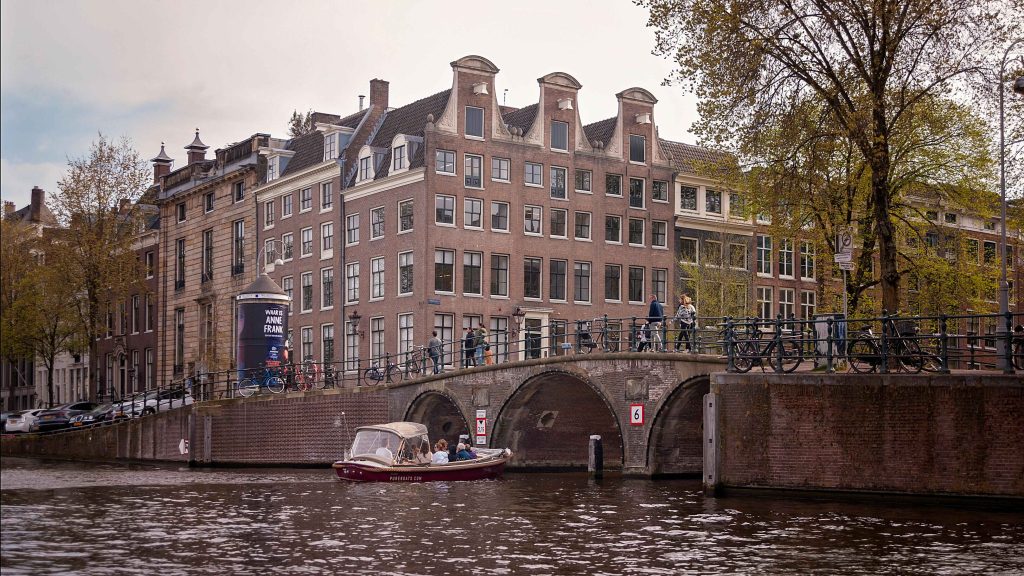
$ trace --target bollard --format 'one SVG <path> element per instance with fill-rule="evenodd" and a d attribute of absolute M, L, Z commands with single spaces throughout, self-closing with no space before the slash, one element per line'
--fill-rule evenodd
<path fill-rule="evenodd" d="M 589 438 L 589 454 L 588 471 L 590 475 L 596 478 L 603 478 L 603 452 L 602 439 L 600 435 L 591 435 Z"/>

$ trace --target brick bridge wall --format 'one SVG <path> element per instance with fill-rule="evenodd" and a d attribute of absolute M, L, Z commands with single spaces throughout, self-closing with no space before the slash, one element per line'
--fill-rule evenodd
<path fill-rule="evenodd" d="M 1024 497 L 1024 380 L 1018 376 L 986 375 L 807 375 L 715 374 L 705 404 L 714 423 L 708 426 L 709 440 L 718 452 L 708 455 L 712 464 L 706 472 L 718 488 L 776 488 L 897 492 L 939 495 L 978 495 Z"/>

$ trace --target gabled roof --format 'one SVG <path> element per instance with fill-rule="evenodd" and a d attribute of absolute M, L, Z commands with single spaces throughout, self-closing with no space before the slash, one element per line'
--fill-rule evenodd
<path fill-rule="evenodd" d="M 322 163 L 324 152 L 324 138 L 321 132 L 315 130 L 307 134 L 294 138 L 287 143 L 285 149 L 295 152 L 282 173 L 282 177 L 292 174 L 313 165 Z"/>
<path fill-rule="evenodd" d="M 387 111 L 383 122 L 377 131 L 369 145 L 374 148 L 387 149 L 385 157 L 377 171 L 376 178 L 382 178 L 389 173 L 391 161 L 391 143 L 396 135 L 401 134 L 422 138 L 428 115 L 433 115 L 434 119 L 439 119 L 446 108 L 451 91 L 448 89 L 393 110 Z M 422 166 L 423 160 L 422 146 L 418 146 L 413 156 L 409 158 L 409 167 L 414 168 Z"/>
<path fill-rule="evenodd" d="M 31 218 L 31 204 L 28 205 L 10 214 L 3 216 L 7 221 L 12 222 L 20 221 L 29 224 L 41 224 L 45 226 L 53 227 L 58 225 L 57 219 L 48 206 L 44 202 L 40 208 L 40 213 L 38 221 Z"/>
<path fill-rule="evenodd" d="M 525 134 L 532 125 L 536 117 L 539 106 L 538 104 L 533 104 L 528 106 L 503 114 L 503 120 L 507 125 L 516 127 L 521 129 Z"/>
<path fill-rule="evenodd" d="M 616 116 L 584 126 L 584 131 L 590 143 L 596 141 L 600 141 L 607 145 L 614 132 L 617 122 L 618 117 Z"/>
<path fill-rule="evenodd" d="M 660 143 L 663 150 L 670 155 L 672 166 L 677 170 L 690 173 L 696 173 L 699 165 L 708 165 L 732 161 L 730 155 L 723 152 L 688 144 L 661 139 Z"/>

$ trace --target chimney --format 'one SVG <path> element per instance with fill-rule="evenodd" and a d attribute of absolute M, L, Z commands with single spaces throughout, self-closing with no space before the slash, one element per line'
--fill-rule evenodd
<path fill-rule="evenodd" d="M 359 111 L 362 111 L 364 108 L 364 103 L 365 95 L 360 95 L 358 96 L 359 100 Z"/>
<path fill-rule="evenodd" d="M 208 148 L 199 138 L 199 130 L 197 127 L 194 141 L 184 148 L 188 151 L 188 164 L 190 165 L 196 162 L 205 160 L 205 153 Z"/>
<path fill-rule="evenodd" d="M 378 107 L 378 110 L 382 111 L 388 109 L 388 102 L 389 82 L 378 79 L 373 79 L 370 83 L 370 105 Z"/>
<path fill-rule="evenodd" d="M 150 160 L 152 161 L 154 173 L 153 180 L 154 184 L 159 183 L 161 178 L 170 172 L 173 159 L 168 156 L 165 151 L 164 143 L 161 141 L 161 149 L 159 155 Z"/>
<path fill-rule="evenodd" d="M 36 186 L 31 190 L 30 220 L 34 222 L 40 222 L 41 209 L 45 201 L 45 194 L 44 190 Z"/>
<path fill-rule="evenodd" d="M 10 201 L 4 201 L 4 215 L 6 216 L 12 214 L 15 210 L 15 206 L 14 202 Z"/>

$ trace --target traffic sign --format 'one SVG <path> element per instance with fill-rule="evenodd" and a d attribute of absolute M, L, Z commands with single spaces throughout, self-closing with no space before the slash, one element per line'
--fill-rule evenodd
<path fill-rule="evenodd" d="M 638 426 L 642 426 L 644 423 L 644 404 L 631 404 L 630 409 L 630 425 Z"/>
<path fill-rule="evenodd" d="M 841 262 L 838 262 L 838 267 L 842 270 L 852 271 L 854 268 L 854 263 L 851 261 L 845 261 Z"/>
<path fill-rule="evenodd" d="M 837 263 L 846 262 L 852 262 L 853 250 L 853 232 L 851 227 L 848 226 L 838 227 L 836 237 L 834 261 Z"/>

